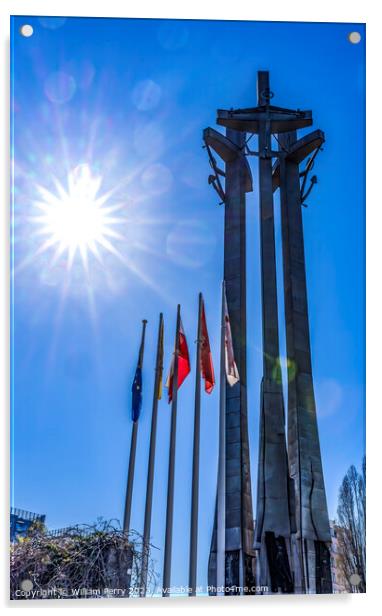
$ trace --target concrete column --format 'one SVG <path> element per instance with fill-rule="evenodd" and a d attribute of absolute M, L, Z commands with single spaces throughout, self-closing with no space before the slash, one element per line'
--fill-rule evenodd
<path fill-rule="evenodd" d="M 248 166 L 243 155 L 239 154 L 225 164 L 225 196 L 224 255 L 224 274 L 227 302 L 231 325 L 235 357 L 241 381 L 232 388 L 226 383 L 226 585 L 253 586 L 255 582 L 255 566 L 253 544 L 253 520 L 247 414 L 246 336 L 246 229 L 245 194 L 248 187 Z M 209 585 L 215 585 L 216 575 L 216 516 L 215 518 L 209 565 Z M 241 148 L 245 142 L 245 134 L 228 128 L 225 134 L 230 142 Z"/>
<path fill-rule="evenodd" d="M 295 491 L 297 533 L 296 538 L 297 555 L 296 592 L 331 592 L 330 573 L 327 575 L 326 543 L 331 541 L 318 431 L 312 373 L 303 230 L 298 156 L 290 156 L 286 153 L 296 141 L 296 130 L 278 135 L 280 149 L 285 153 L 280 158 L 280 187 L 283 257 L 286 336 L 288 363 L 288 450 L 290 473 L 294 481 Z"/>
<path fill-rule="evenodd" d="M 256 583 L 270 587 L 269 591 L 278 592 L 278 588 L 291 593 L 290 544 L 289 480 L 285 433 L 285 419 L 280 365 L 277 296 L 274 215 L 272 178 L 271 137 L 270 111 L 269 119 L 259 124 L 259 184 L 261 272 L 263 352 L 263 378 L 261 386 L 260 403 L 259 454 L 257 496 L 256 531 L 256 546 L 260 551 L 260 578 Z M 267 103 L 266 95 L 269 90 L 269 77 L 267 72 L 260 72 L 258 78 L 258 92 L 259 106 Z M 273 558 L 278 550 L 283 551 L 281 568 L 288 581 L 280 585 L 276 577 L 271 575 L 273 567 L 278 568 Z"/>

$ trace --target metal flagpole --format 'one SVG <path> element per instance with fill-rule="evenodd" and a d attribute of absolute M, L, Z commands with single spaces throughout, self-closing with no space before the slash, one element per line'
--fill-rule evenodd
<path fill-rule="evenodd" d="M 172 542 L 173 518 L 174 496 L 175 457 L 176 433 L 177 404 L 178 382 L 179 337 L 180 323 L 180 304 L 177 308 L 176 335 L 175 340 L 174 363 L 173 386 L 171 417 L 171 429 L 169 459 L 168 484 L 167 493 L 166 527 L 164 555 L 163 582 L 162 596 L 166 597 L 170 596 L 171 570 Z"/>
<path fill-rule="evenodd" d="M 217 591 L 217 595 L 224 595 L 225 579 L 225 517 L 226 513 L 225 492 L 226 477 L 225 440 L 225 432 L 226 428 L 225 423 L 226 387 L 225 354 L 225 281 L 222 282 L 222 302 L 221 325 L 221 346 L 220 369 L 219 432 L 219 450 L 218 473 L 217 515 L 217 566 L 216 585 L 223 590 Z"/>
<path fill-rule="evenodd" d="M 130 527 L 130 523 L 132 499 L 134 477 L 135 467 L 136 449 L 138 426 L 138 421 L 134 421 L 132 430 L 130 450 L 129 461 L 127 485 L 123 528 L 124 532 L 128 532 Z M 143 360 L 145 336 L 147 321 L 145 318 L 142 322 L 142 329 L 141 342 L 139 354 L 138 364 L 142 369 Z"/>
<path fill-rule="evenodd" d="M 194 429 L 193 458 L 192 481 L 192 494 L 191 515 L 190 538 L 189 584 L 189 596 L 196 596 L 197 559 L 198 527 L 199 477 L 200 428 L 201 381 L 200 366 L 201 354 L 201 319 L 203 299 L 202 293 L 199 293 L 198 327 L 197 334 L 195 392 Z"/>
<path fill-rule="evenodd" d="M 159 322 L 156 361 L 154 390 L 153 397 L 149 458 L 147 479 L 146 498 L 144 524 L 142 561 L 140 585 L 140 596 L 144 597 L 146 594 L 147 586 L 148 564 L 148 557 L 151 526 L 153 485 L 155 460 L 158 402 L 160 394 L 160 387 L 163 369 L 163 314 L 160 312 Z"/>

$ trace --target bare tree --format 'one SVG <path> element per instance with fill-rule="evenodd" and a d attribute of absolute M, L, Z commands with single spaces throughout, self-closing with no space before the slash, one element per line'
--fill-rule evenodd
<path fill-rule="evenodd" d="M 362 463 L 361 473 L 352 465 L 346 474 L 340 487 L 337 513 L 338 517 L 338 545 L 340 569 L 348 591 L 353 592 L 366 592 L 366 461 L 364 456 Z"/>
<path fill-rule="evenodd" d="M 11 564 L 10 568 L 11 588 L 11 599 L 47 599 L 51 598 L 74 599 L 111 597 L 120 598 L 140 596 L 140 578 L 143 550 L 143 542 L 141 536 L 134 531 L 126 533 L 111 522 L 99 519 L 95 525 L 78 525 L 50 532 L 40 522 L 32 524 L 25 538 L 21 537 L 11 545 Z M 158 581 L 150 551 L 154 546 L 145 546 L 148 563 L 148 594 L 155 592 Z"/>

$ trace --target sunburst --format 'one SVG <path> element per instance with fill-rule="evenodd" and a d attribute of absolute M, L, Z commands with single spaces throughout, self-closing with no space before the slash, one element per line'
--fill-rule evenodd
<path fill-rule="evenodd" d="M 125 221 L 120 214 L 123 204 L 111 204 L 111 192 L 100 194 L 102 177 L 93 174 L 88 164 L 80 164 L 68 174 L 66 189 L 58 179 L 54 179 L 55 193 L 40 185 L 36 186 L 40 197 L 34 202 L 39 211 L 37 215 L 31 217 L 31 222 L 38 224 L 37 234 L 42 236 L 43 240 L 38 252 L 44 252 L 49 249 L 53 250 L 52 265 L 60 258 L 65 258 L 68 271 L 72 267 L 74 260 L 79 256 L 85 269 L 89 267 L 89 255 L 94 255 L 102 264 L 102 252 L 107 251 L 120 258 L 120 254 L 114 244 L 115 240 L 120 241 L 124 239 L 122 234 L 116 229 Z"/>

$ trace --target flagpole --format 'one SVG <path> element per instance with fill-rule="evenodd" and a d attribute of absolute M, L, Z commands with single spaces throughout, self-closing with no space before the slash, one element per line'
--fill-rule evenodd
<path fill-rule="evenodd" d="M 173 520 L 174 495 L 175 459 L 176 431 L 177 407 L 178 381 L 179 338 L 180 322 L 180 305 L 178 305 L 177 310 L 176 332 L 175 343 L 173 386 L 171 416 L 171 428 L 169 458 L 168 483 L 167 494 L 166 527 L 164 553 L 163 584 L 162 595 L 166 597 L 170 596 L 171 570 L 172 544 Z"/>
<path fill-rule="evenodd" d="M 219 431 L 219 450 L 218 473 L 217 523 L 217 574 L 216 583 L 217 587 L 225 587 L 225 518 L 226 512 L 225 493 L 226 481 L 225 438 L 225 432 L 226 428 L 225 423 L 226 389 L 225 352 L 225 283 L 223 280 L 222 287 L 222 302 L 221 325 L 221 346 L 220 369 Z M 225 595 L 224 590 L 216 593 L 219 595 Z"/>
<path fill-rule="evenodd" d="M 124 532 L 128 532 L 130 528 L 130 523 L 132 499 L 133 487 L 135 468 L 136 450 L 138 426 L 138 421 L 133 421 L 130 450 L 126 495 L 123 528 Z M 144 350 L 145 334 L 147 322 L 145 318 L 142 322 L 142 329 L 140 349 L 139 353 L 138 366 L 142 367 Z"/>
<path fill-rule="evenodd" d="M 200 414 L 201 392 L 200 358 L 201 350 L 201 319 L 203 298 L 201 293 L 199 293 L 198 325 L 197 332 L 195 392 L 194 425 L 193 460 L 192 477 L 192 492 L 191 515 L 190 538 L 189 584 L 189 596 L 196 596 L 197 558 L 198 528 L 199 482 L 199 463 L 200 441 Z"/>
<path fill-rule="evenodd" d="M 148 568 L 148 547 L 150 538 L 152 511 L 152 501 L 156 445 L 157 417 L 160 382 L 162 377 L 163 367 L 163 313 L 159 314 L 159 322 L 157 346 L 154 389 L 152 411 L 149 457 L 146 493 L 145 515 L 144 520 L 143 547 L 140 586 L 140 596 L 146 597 Z"/>

